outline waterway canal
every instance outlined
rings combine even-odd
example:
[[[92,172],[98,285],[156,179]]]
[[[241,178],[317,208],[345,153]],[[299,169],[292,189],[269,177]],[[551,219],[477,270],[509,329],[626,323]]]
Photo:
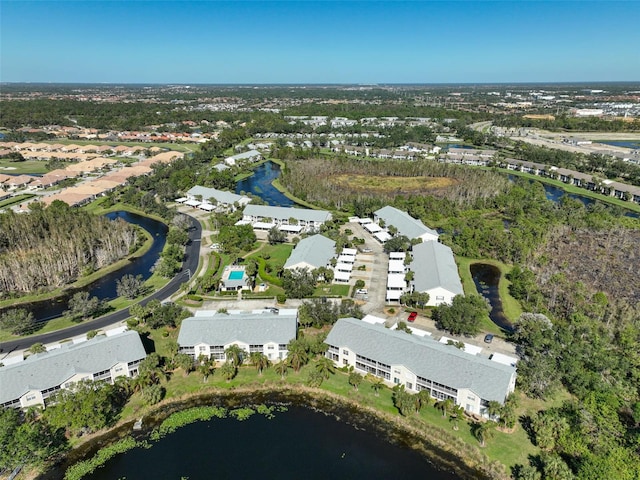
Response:
[[[245,194],[250,193],[264,200],[268,205],[277,206],[289,207],[298,205],[294,201],[290,199],[272,185],[273,181],[281,175],[280,166],[274,162],[268,161],[256,167],[253,174],[237,183],[235,192],[238,194]]]

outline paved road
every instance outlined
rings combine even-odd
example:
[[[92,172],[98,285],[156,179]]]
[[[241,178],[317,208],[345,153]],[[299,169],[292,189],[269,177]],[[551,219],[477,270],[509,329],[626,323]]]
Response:
[[[127,308],[91,321],[86,322],[61,330],[49,333],[27,337],[16,340],[0,343],[1,354],[0,359],[12,351],[26,349],[35,343],[55,343],[59,341],[84,334],[91,330],[97,330],[124,320],[130,316]],[[162,288],[139,302],[142,306],[154,299],[163,300],[169,297],[179,289],[181,285],[191,277],[197,270],[199,259],[202,230],[201,226],[197,220],[189,216],[192,226],[189,231],[190,242],[187,246],[182,268],[170,282]]]

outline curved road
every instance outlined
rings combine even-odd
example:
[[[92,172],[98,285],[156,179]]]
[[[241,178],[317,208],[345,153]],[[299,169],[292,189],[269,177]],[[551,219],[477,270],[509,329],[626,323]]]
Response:
[[[5,342],[0,342],[0,360],[7,354],[16,350],[26,349],[35,343],[54,343],[66,339],[84,334],[91,330],[97,330],[126,319],[130,316],[127,308],[99,318],[64,329],[44,334],[31,336]],[[164,300],[177,291],[184,282],[188,280],[196,272],[199,261],[202,228],[199,222],[193,217],[186,215],[191,220],[191,227],[188,232],[190,241],[186,247],[185,258],[181,269],[168,284],[139,302],[142,306],[154,299]]]

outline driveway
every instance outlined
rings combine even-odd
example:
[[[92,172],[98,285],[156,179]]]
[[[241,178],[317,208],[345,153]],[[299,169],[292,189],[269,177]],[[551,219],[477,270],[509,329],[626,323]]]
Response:
[[[359,246],[359,250],[368,249],[369,253],[358,252],[350,284],[354,285],[356,280],[361,279],[365,281],[365,287],[368,291],[366,301],[363,297],[364,302],[361,306],[363,312],[380,315],[384,315],[383,311],[386,303],[386,285],[388,269],[388,255],[384,252],[383,247],[378,241],[357,222],[351,222],[346,224],[342,227],[342,231],[348,229],[352,231],[354,236],[365,240],[365,244]],[[362,271],[357,269],[361,265],[365,266],[366,270]]]

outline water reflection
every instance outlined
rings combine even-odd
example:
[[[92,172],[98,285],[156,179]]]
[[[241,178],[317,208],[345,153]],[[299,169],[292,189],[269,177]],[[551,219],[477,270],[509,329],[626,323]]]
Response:
[[[499,282],[501,277],[500,270],[496,267],[492,265],[483,263],[475,263],[470,265],[470,271],[478,292],[486,299],[488,300],[491,306],[491,310],[489,316],[492,321],[500,327],[508,331],[513,331],[513,326],[504,313],[499,292]]]
[[[253,174],[237,183],[235,192],[238,194],[245,193],[250,193],[264,200],[268,205],[275,206],[291,207],[297,205],[295,202],[287,197],[272,185],[273,180],[280,176],[280,166],[270,161],[267,161],[256,167]]]
[[[227,418],[195,423],[181,428],[153,445],[150,449],[138,448],[112,459],[90,476],[94,480],[103,480],[121,478],[185,478],[196,479],[221,478],[292,478],[307,479],[350,478],[382,479],[393,478],[427,478],[435,480],[459,480],[457,475],[440,470],[416,452],[404,446],[384,441],[384,435],[376,435],[373,425],[366,431],[339,421],[332,416],[298,407],[289,407],[289,411],[277,414],[271,420],[257,414],[244,421]]]

